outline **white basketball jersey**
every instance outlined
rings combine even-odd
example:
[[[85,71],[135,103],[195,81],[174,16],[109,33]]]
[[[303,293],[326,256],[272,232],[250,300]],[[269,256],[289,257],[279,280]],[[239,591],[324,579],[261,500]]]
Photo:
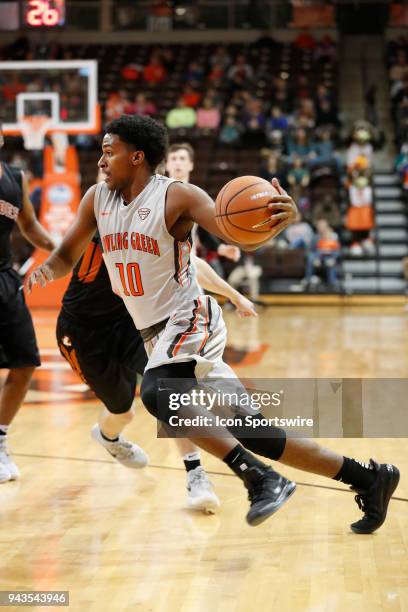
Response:
[[[104,182],[98,184],[95,194],[94,210],[103,249],[104,257],[114,291],[121,296],[138,329],[143,329],[162,321],[169,317],[186,303],[197,298],[201,294],[196,279],[195,266],[190,262],[191,238],[184,242],[177,241],[168,232],[165,221],[165,204],[167,189],[174,180],[157,174],[152,176],[145,188],[136,198],[126,205],[118,191],[110,191]]]

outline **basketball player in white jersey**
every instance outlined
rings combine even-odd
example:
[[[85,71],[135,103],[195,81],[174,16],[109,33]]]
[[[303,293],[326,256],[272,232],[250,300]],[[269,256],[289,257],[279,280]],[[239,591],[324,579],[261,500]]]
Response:
[[[238,292],[221,278],[209,265],[198,258],[196,262],[197,271],[199,275],[199,283],[203,288],[227,297],[235,306],[240,316],[257,316],[253,303]],[[187,143],[174,143],[169,147],[166,158],[165,170],[169,177],[184,183],[190,183],[190,174],[194,168],[194,149]],[[190,504],[194,503],[196,507],[212,510],[219,505],[218,499],[214,499],[214,493],[211,489],[206,473],[202,467],[199,465],[187,473],[187,488],[192,498]],[[177,438],[176,442],[186,466],[193,465],[200,460],[199,448],[186,438]],[[217,249],[218,254],[237,262],[240,257],[240,250],[237,246],[220,243]],[[196,233],[193,228],[192,253],[196,254]]]
[[[112,285],[121,296],[144,340],[148,359],[141,390],[142,401],[151,414],[162,421],[171,432],[171,398],[194,388],[200,376],[235,376],[222,359],[226,334],[220,308],[214,299],[202,295],[189,260],[191,228],[195,222],[227,242],[216,222],[213,202],[206,193],[195,187],[153,173],[165,156],[167,143],[166,128],[147,117],[125,115],[109,124],[102,142],[102,156],[98,164],[106,175],[105,183],[91,187],[81,202],[77,217],[61,244],[42,265],[29,276],[28,289],[37,282],[42,286],[67,274],[81,255],[98,227]],[[367,465],[321,447],[313,440],[287,438],[283,429],[267,426],[258,429],[258,439],[241,435],[235,439],[230,432],[212,424],[201,426],[202,437],[192,437],[190,428],[186,433],[196,444],[222,460],[243,482],[249,493],[250,507],[246,521],[251,525],[258,525],[278,510],[295,490],[295,484],[267,466],[246,449],[291,466],[350,484],[357,493],[356,501],[364,513],[364,517],[350,526],[356,533],[371,533],[380,527],[386,518],[389,501],[399,481],[399,469],[389,464],[379,464],[373,460]],[[273,184],[279,194],[270,198],[271,230],[275,236],[295,219],[297,211],[293,201],[274,178]],[[191,403],[177,411],[180,418],[202,416],[203,410]]]

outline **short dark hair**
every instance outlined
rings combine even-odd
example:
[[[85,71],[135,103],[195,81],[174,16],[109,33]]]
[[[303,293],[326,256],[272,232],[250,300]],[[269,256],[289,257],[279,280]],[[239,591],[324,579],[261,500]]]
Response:
[[[193,147],[188,143],[185,142],[181,143],[175,143],[170,145],[167,151],[167,158],[169,154],[179,150],[182,149],[186,150],[188,152],[190,159],[191,162],[194,162],[194,157],[195,155]]]
[[[147,116],[139,115],[123,115],[120,117],[110,122],[105,129],[106,133],[110,133],[119,136],[122,141],[144,152],[147,163],[154,169],[165,159],[168,145],[168,138],[167,131],[164,125]]]

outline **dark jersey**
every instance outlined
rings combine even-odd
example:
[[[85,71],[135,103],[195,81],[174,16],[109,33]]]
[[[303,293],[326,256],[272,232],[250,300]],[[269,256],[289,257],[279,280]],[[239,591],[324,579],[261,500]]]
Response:
[[[0,179],[0,271],[10,269],[12,265],[11,248],[10,236],[18,216],[23,206],[21,172],[13,168],[2,162],[1,166],[2,170],[2,175]]]
[[[83,255],[75,267],[69,284],[63,298],[62,305],[62,311],[64,315],[83,323],[87,321],[92,322],[93,325],[98,323],[103,324],[109,321],[113,321],[125,316],[129,316],[122,299],[113,293],[107,269],[104,263],[97,233]]]

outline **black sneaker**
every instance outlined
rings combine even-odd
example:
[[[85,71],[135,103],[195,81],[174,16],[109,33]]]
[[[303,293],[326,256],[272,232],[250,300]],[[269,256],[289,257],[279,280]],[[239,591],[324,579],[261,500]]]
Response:
[[[249,525],[255,526],[261,523],[278,510],[287,500],[295,490],[296,484],[277,473],[270,468],[262,469],[256,467],[247,469],[244,473],[244,483],[249,492],[248,497],[251,503],[249,512],[247,514],[246,519]]]
[[[394,466],[390,464],[379,464],[370,458],[370,463],[377,474],[377,478],[368,490],[351,489],[358,491],[355,499],[359,507],[364,513],[363,518],[350,526],[354,533],[365,534],[370,534],[380,527],[384,522],[386,517],[389,501],[399,482],[400,475],[398,469]]]

